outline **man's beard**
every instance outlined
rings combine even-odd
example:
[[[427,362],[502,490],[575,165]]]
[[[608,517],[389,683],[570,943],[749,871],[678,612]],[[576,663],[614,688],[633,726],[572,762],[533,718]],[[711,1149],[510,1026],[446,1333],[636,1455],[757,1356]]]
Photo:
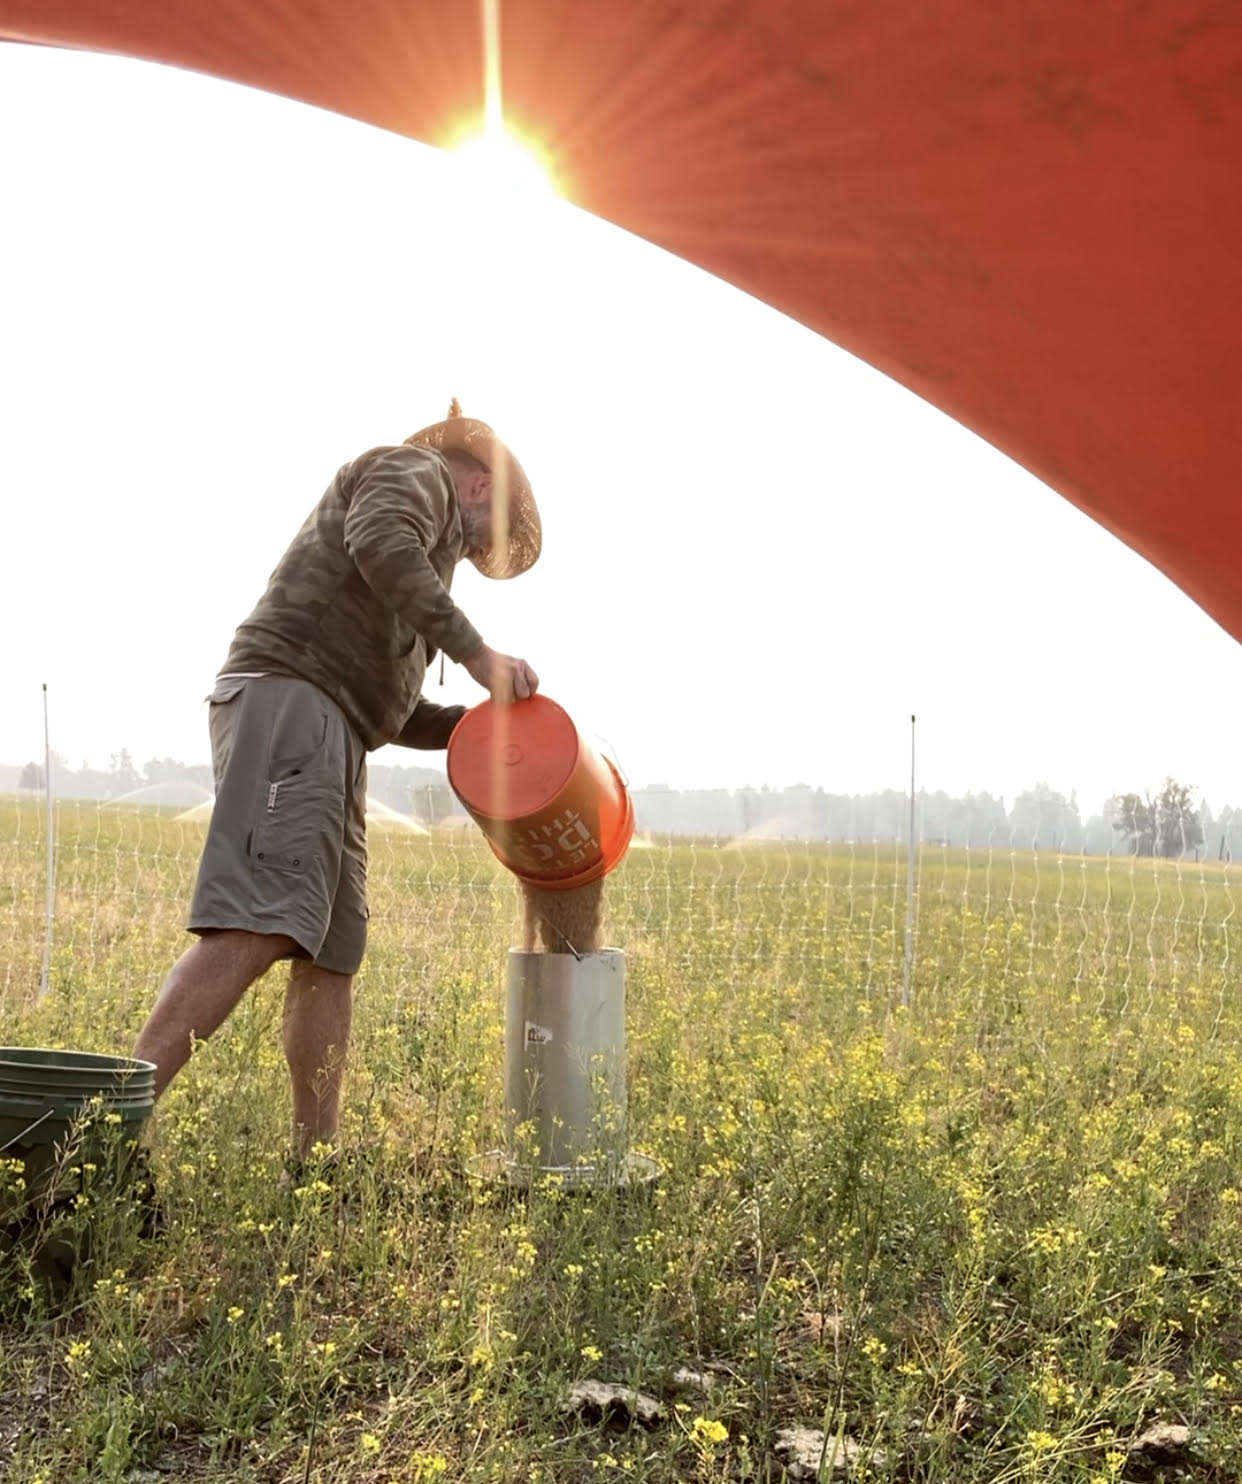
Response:
[[[493,537],[491,517],[490,513],[467,508],[461,511],[464,553],[470,556],[484,554],[490,549]]]

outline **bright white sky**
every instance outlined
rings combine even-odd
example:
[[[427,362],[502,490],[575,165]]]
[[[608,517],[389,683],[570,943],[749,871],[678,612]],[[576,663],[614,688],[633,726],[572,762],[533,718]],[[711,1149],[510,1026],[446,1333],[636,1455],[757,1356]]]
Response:
[[[486,195],[463,161],[287,101],[137,62],[0,45],[0,763],[42,756],[41,681],[49,683],[53,746],[71,761],[105,766],[110,752],[208,759],[204,697],[228,642],[294,531],[343,461],[443,416],[452,393],[507,438],[531,475],[544,517],[545,555],[529,576],[499,585],[462,566],[454,595],[493,646],[526,656],[586,733],[608,740],[635,785],[714,786],[807,783],[842,792],[906,786],[910,712],[918,712],[921,785],[1012,794],[1044,778],[1094,811],[1106,794],[1176,776],[1201,788],[1214,806],[1242,802],[1242,650],[1158,573],[999,453],[843,351],[702,273],[519,183]],[[432,699],[479,700],[471,680],[452,666]],[[443,757],[390,750],[385,760],[441,764]]]

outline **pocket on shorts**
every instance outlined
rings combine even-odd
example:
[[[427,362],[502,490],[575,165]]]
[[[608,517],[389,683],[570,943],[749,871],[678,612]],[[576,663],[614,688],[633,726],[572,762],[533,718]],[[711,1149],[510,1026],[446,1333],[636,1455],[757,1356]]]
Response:
[[[225,679],[217,678],[212,690],[206,699],[209,704],[218,705],[226,704],[237,697],[245,687],[250,677],[232,677]]]
[[[310,870],[326,836],[340,831],[331,818],[334,807],[339,813],[340,805],[329,780],[321,773],[303,772],[296,766],[280,770],[274,765],[272,771],[279,775],[268,777],[262,811],[250,838],[250,857],[255,868],[298,874]]]
[[[328,737],[329,721],[328,703],[308,686],[304,691],[289,693],[273,718],[269,747],[269,784],[304,776],[310,766],[318,765]]]

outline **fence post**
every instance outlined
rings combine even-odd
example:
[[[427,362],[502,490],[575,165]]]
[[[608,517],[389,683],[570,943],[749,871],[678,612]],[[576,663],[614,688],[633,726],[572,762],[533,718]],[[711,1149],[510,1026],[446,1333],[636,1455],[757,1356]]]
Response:
[[[902,1005],[908,1007],[911,1000],[911,986],[913,962],[915,892],[915,842],[916,824],[915,781],[915,730],[916,716],[911,714],[911,746],[910,803],[907,869],[907,903],[905,933],[905,948],[902,993]]]
[[[54,821],[48,700],[48,688],[46,682],[42,684],[45,743],[46,857],[46,917],[39,999],[47,994],[49,986],[54,914],[55,875],[54,870]]]

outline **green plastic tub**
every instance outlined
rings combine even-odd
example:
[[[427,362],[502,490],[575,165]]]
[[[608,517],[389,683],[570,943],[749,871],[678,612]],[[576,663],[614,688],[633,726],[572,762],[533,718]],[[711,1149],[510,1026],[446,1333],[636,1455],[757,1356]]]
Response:
[[[80,1051],[0,1047],[0,1160],[21,1162],[25,1181],[20,1206],[36,1198],[57,1198],[66,1178],[65,1163],[96,1159],[110,1150],[124,1160],[154,1105],[154,1064],[134,1059]],[[10,1188],[8,1200],[0,1200],[0,1222],[21,1213],[13,1207],[14,1191]],[[93,1127],[85,1128],[85,1119],[93,1114]],[[70,1142],[82,1135],[77,1148]]]
[[[133,1059],[79,1051],[0,1047],[0,1152],[13,1143],[27,1146],[61,1142],[95,1097],[101,1099],[101,1112],[119,1115],[123,1124],[139,1128],[150,1114],[154,1100],[154,1064]]]

